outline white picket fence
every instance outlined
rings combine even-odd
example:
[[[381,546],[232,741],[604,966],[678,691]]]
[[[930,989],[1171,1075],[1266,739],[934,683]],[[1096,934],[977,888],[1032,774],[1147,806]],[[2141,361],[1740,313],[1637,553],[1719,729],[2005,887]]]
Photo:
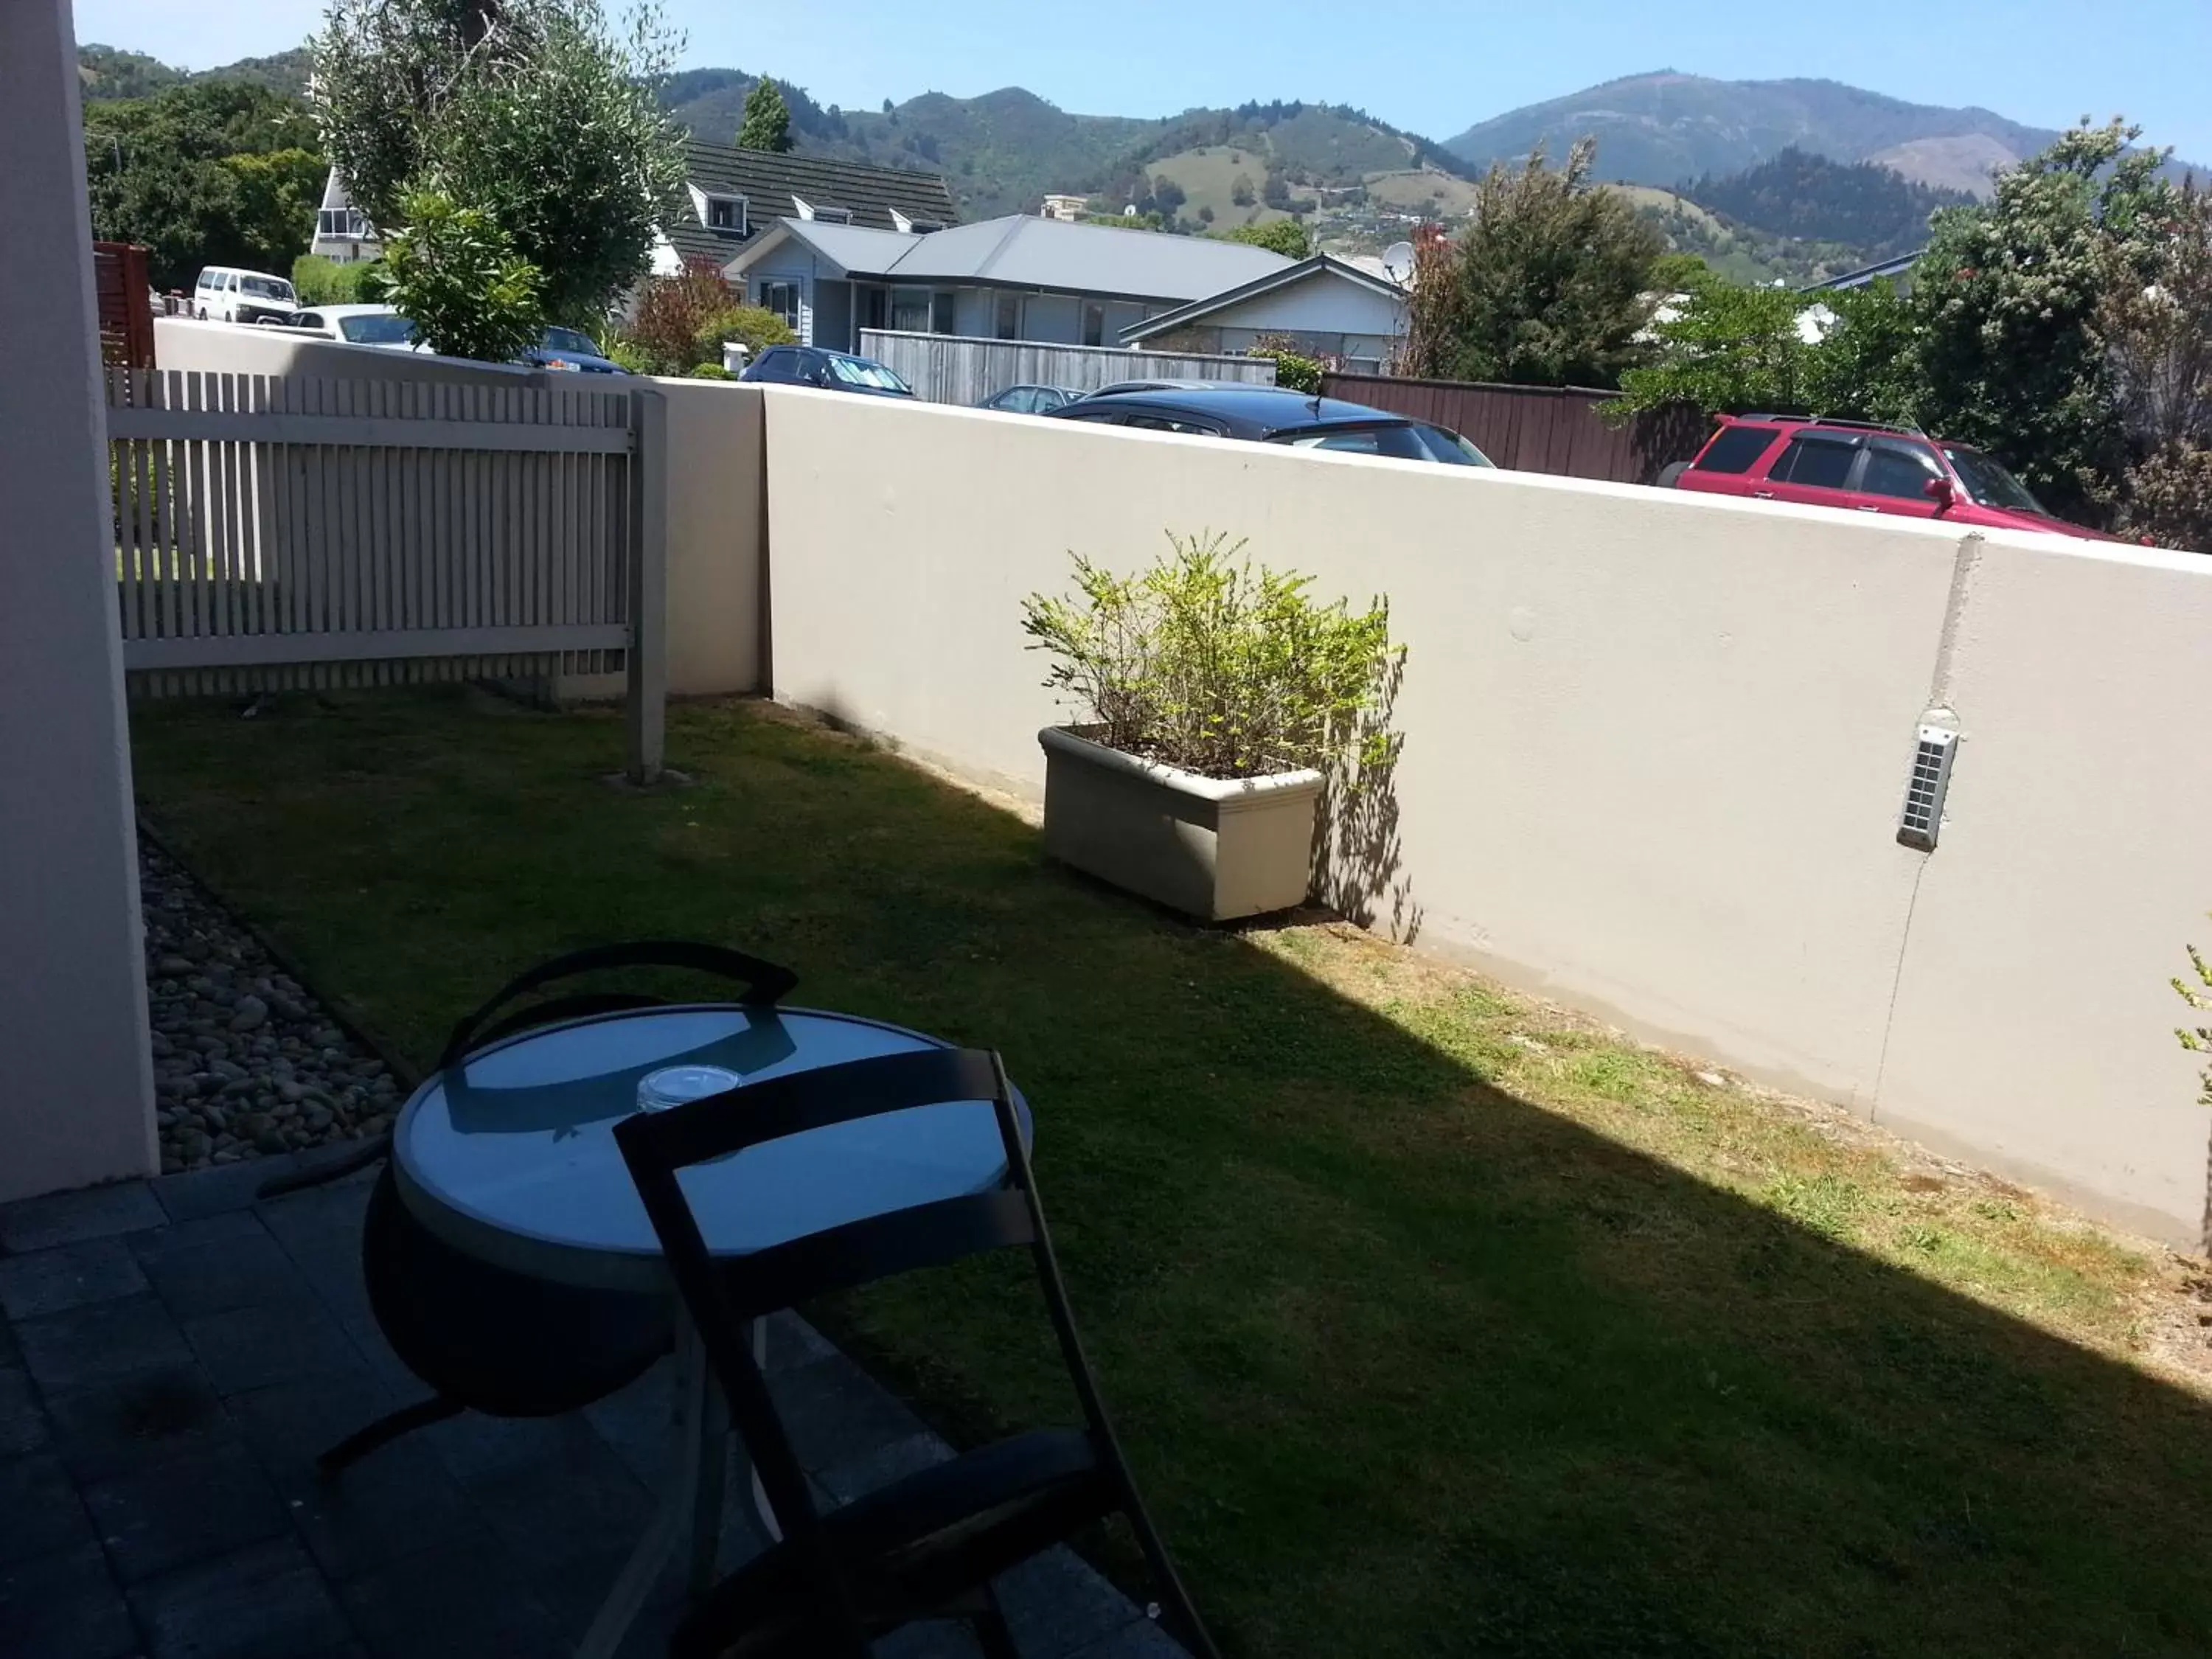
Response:
[[[1176,353],[863,329],[860,350],[899,373],[923,400],[975,405],[1014,385],[1041,384],[1089,392],[1117,381],[1141,379],[1212,380],[1271,386],[1276,382],[1273,359]]]
[[[486,676],[628,672],[635,772],[657,774],[665,677],[665,405],[658,392],[552,386],[357,380],[113,369],[107,397],[123,662],[135,694],[160,696]]]

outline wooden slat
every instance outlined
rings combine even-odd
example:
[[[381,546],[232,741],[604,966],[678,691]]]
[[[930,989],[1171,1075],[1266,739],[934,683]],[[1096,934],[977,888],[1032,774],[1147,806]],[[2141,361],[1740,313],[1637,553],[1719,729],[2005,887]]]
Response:
[[[206,665],[250,666],[297,663],[369,662],[383,659],[503,653],[526,654],[620,647],[627,638],[624,624],[592,623],[556,628],[527,627],[369,631],[312,635],[243,635],[221,639],[166,639],[124,641],[124,666],[130,671],[173,669]]]
[[[331,416],[236,412],[197,415],[184,409],[137,409],[110,410],[110,438],[177,439],[242,442],[311,442],[375,448],[449,448],[524,453],[624,453],[630,441],[628,433],[583,428],[569,432],[524,423],[520,416],[505,421],[414,422],[350,413]],[[335,382],[340,386],[377,386],[381,382]]]

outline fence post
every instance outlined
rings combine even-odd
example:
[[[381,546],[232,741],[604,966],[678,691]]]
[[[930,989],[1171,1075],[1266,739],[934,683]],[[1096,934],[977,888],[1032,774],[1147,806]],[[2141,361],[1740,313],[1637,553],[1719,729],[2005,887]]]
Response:
[[[633,440],[629,500],[629,646],[627,656],[628,775],[633,783],[644,787],[659,780],[664,760],[666,686],[666,408],[665,398],[656,391],[641,389],[632,392],[630,428]]]

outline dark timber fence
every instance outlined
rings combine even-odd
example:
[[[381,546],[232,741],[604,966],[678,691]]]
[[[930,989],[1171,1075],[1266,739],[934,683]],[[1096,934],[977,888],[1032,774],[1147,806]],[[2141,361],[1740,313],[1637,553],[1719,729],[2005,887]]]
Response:
[[[1580,477],[1650,484],[1668,464],[1694,456],[1710,428],[1703,417],[1688,409],[1648,412],[1619,426],[1601,419],[1599,410],[1619,394],[1600,391],[1404,379],[1331,373],[1323,378],[1324,394],[1442,425],[1465,435],[1501,467]]]

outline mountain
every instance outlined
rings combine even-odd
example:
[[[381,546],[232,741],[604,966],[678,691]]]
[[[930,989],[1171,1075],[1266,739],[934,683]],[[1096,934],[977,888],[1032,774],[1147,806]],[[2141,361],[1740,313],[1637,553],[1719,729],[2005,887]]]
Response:
[[[1798,241],[1838,244],[1858,251],[1869,264],[1918,248],[1926,243],[1930,216],[1938,210],[1973,200],[1969,192],[1914,183],[1890,165],[1872,161],[1844,163],[1792,146],[1750,168],[1718,178],[1707,175],[1675,187],[1678,194],[1731,222]]]
[[[1793,147],[1844,162],[1877,161],[1926,186],[1987,193],[1989,169],[2033,155],[2057,136],[1979,109],[1917,105],[1825,80],[1723,81],[1666,71],[1623,78],[1480,122],[1448,142],[1445,147],[1472,166],[1517,160],[1540,143],[1555,159],[1586,133],[1598,139],[1597,171],[1607,179],[1649,184],[1739,173]]]
[[[312,66],[311,55],[305,46],[274,56],[244,59],[234,64],[200,72],[183,71],[142,54],[94,43],[78,47],[81,96],[87,101],[144,97],[169,86],[193,81],[229,81],[259,84],[297,98],[305,96]]]

